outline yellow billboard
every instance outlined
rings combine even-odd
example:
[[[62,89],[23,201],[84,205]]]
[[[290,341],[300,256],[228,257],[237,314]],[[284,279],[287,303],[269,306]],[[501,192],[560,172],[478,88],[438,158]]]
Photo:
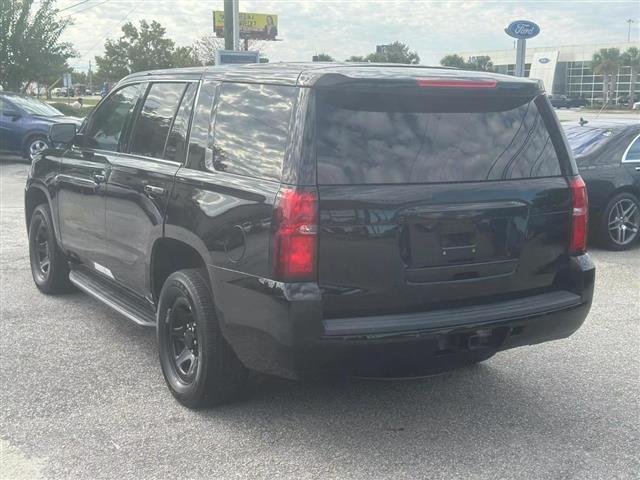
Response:
[[[251,13],[247,13],[239,12],[240,34],[240,38],[244,38],[265,40],[275,40],[277,35],[278,16],[273,14]],[[214,31],[217,37],[224,37],[224,11],[213,11],[213,23]]]

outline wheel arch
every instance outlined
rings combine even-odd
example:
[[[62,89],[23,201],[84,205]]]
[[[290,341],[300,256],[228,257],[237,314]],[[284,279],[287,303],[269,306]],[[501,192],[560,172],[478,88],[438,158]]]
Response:
[[[52,209],[52,203],[48,189],[42,185],[36,183],[32,183],[25,193],[25,216],[27,231],[28,231],[31,218],[36,207],[41,204],[46,203],[48,204],[50,209]],[[56,233],[56,237],[58,237],[58,230],[54,220],[54,228]]]
[[[149,286],[155,302],[157,302],[164,282],[173,272],[183,269],[192,268],[204,269],[206,273],[206,278],[211,289],[212,283],[209,271],[209,254],[203,242],[197,237],[189,232],[183,232],[178,229],[169,229],[169,233],[157,239],[152,246],[149,263]]]

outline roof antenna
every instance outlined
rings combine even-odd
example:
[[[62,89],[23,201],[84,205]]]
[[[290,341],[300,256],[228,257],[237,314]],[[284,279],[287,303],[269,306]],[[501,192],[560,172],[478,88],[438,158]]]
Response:
[[[580,126],[583,126],[589,123],[588,121],[583,119],[583,117],[580,117],[579,122],[578,122]]]

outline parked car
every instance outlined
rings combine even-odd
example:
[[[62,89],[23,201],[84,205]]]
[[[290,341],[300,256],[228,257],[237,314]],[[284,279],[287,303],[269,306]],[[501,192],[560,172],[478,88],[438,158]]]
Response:
[[[590,202],[591,228],[600,244],[606,248],[613,250],[625,250],[630,248],[638,241],[640,226],[640,152],[640,123],[636,121],[608,122],[591,122],[566,128],[567,137],[581,174],[586,183]]]
[[[551,103],[554,108],[570,108],[583,107],[588,105],[587,100],[581,97],[570,98],[564,95],[550,95],[549,98]]]
[[[25,159],[31,159],[51,145],[47,137],[50,125],[54,123],[72,123],[79,126],[82,120],[73,117],[65,116],[55,108],[41,101],[29,96],[6,92],[1,92],[0,97],[0,152],[5,153],[22,155]]]
[[[595,269],[586,251],[586,192],[550,104],[536,81],[494,74],[397,65],[280,63],[137,73],[124,78],[94,110],[77,135],[74,125],[53,125],[50,138],[68,147],[46,152],[32,167],[25,193],[31,267],[35,283],[43,293],[56,293],[74,285],[137,323],[156,328],[161,368],[170,391],[181,403],[193,408],[231,400],[240,393],[250,369],[294,379],[337,370],[369,374],[397,375],[414,368],[436,371],[485,360],[501,350],[567,337],[580,328],[591,306]]]
[[[569,108],[569,99],[564,95],[549,95],[549,99],[551,103],[551,105],[555,108]]]
[[[589,102],[583,97],[571,97],[569,98],[568,99],[568,107],[571,108],[575,108],[587,106],[589,105]]]

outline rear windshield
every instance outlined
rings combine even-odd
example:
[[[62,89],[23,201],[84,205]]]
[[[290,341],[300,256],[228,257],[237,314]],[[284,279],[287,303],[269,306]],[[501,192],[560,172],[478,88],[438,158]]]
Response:
[[[479,181],[554,176],[560,175],[560,165],[550,137],[534,100],[502,96],[462,97],[450,97],[421,94],[342,91],[317,89],[316,98],[317,121],[316,130],[318,184],[375,184]]]
[[[581,127],[572,127],[566,130],[566,136],[573,153],[576,157],[586,155],[596,150],[608,142],[613,137],[615,132],[609,128],[595,128]]]

